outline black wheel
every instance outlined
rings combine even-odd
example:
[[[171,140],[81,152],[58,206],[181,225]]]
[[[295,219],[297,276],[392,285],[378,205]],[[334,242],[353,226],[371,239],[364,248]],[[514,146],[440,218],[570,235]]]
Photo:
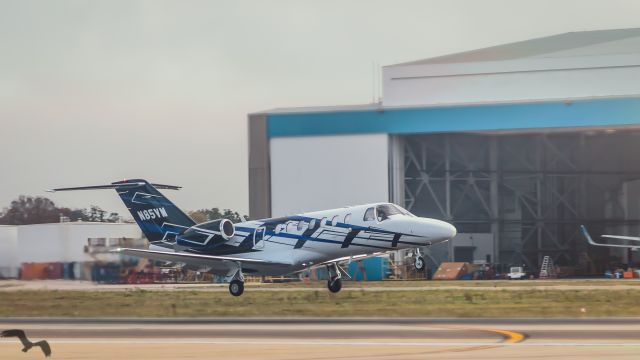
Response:
[[[332,293],[336,293],[340,291],[342,286],[341,280],[340,278],[336,278],[332,280],[329,280],[328,283],[328,288]]]
[[[415,265],[416,270],[420,271],[424,270],[425,266],[424,258],[421,256],[417,256],[419,257],[416,257],[414,265]]]
[[[243,282],[239,280],[234,280],[230,282],[229,287],[229,292],[234,296],[239,296],[243,294],[244,288],[244,282]]]

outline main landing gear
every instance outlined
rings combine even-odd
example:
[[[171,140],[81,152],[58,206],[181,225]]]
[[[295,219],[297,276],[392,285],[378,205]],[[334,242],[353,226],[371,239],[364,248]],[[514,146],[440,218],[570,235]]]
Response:
[[[232,280],[229,285],[229,292],[234,296],[239,296],[243,294],[244,288],[244,282],[239,280]]]
[[[243,294],[244,290],[244,276],[242,272],[241,266],[238,261],[229,271],[226,277],[226,280],[229,281],[229,292],[234,296],[239,296]]]
[[[339,292],[342,287],[341,277],[341,272],[337,264],[334,263],[327,265],[327,267],[329,278],[327,285],[330,292],[335,293]]]

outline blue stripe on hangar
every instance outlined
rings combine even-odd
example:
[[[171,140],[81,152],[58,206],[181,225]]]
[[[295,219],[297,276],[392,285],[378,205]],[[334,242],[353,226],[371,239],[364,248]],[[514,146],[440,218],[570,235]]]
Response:
[[[548,102],[420,108],[319,112],[267,114],[268,128],[267,133],[269,138],[311,135],[374,133],[400,134],[528,129],[579,127],[617,126],[640,124],[640,98],[616,98],[593,100],[558,101]]]

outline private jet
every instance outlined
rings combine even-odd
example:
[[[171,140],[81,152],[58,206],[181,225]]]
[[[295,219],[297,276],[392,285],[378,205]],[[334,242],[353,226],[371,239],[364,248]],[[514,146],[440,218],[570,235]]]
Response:
[[[117,253],[176,264],[199,271],[222,275],[229,284],[229,290],[232,295],[239,296],[244,292],[244,275],[277,276],[299,272],[309,268],[326,267],[328,271],[327,288],[335,294],[342,288],[342,275],[349,276],[339,263],[380,255],[389,251],[411,248],[416,248],[416,269],[424,269],[424,260],[417,248],[446,241],[456,236],[456,228],[447,222],[428,218],[417,217],[401,207],[391,203],[378,203],[311,212],[281,217],[246,221],[235,223],[227,219],[219,219],[198,224],[166,198],[158,189],[179,190],[180,186],[152,184],[142,179],[115,182],[105,185],[53,189],[49,192],[81,190],[115,189],[150,243],[149,249],[118,248]]]

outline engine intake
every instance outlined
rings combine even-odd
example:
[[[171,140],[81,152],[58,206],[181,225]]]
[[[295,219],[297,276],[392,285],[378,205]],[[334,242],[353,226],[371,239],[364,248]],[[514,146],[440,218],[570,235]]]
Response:
[[[217,235],[221,236],[225,240],[229,240],[234,236],[235,232],[235,227],[233,223],[228,219],[219,219],[217,220],[211,221],[195,225],[185,231],[182,236],[184,239],[199,238],[208,235]]]

